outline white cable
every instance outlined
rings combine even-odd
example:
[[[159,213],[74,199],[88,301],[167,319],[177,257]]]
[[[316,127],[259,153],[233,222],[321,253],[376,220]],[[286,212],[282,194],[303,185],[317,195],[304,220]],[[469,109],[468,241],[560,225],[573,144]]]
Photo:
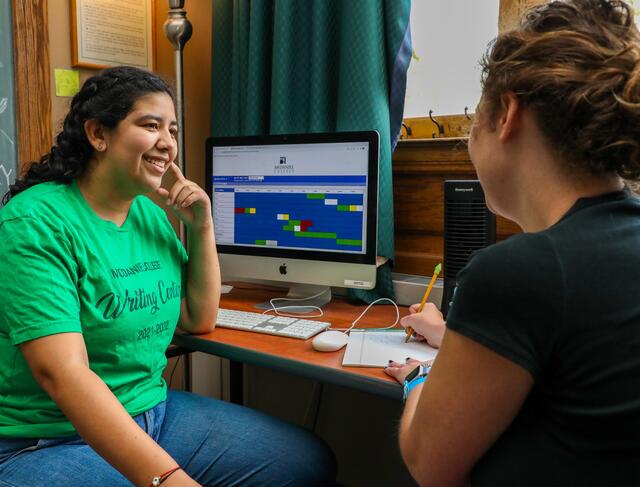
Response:
[[[321,308],[317,306],[310,305],[282,306],[276,307],[273,301],[306,301],[314,299],[331,290],[331,288],[327,288],[314,295],[302,298],[273,298],[269,300],[271,308],[264,311],[262,314],[266,314],[273,311],[276,315],[295,318],[314,318],[323,316],[324,314]],[[291,308],[299,309],[300,308],[306,308],[318,310],[319,314],[309,315],[302,313],[290,311],[289,313],[295,313],[294,315],[281,313],[278,311],[284,309],[289,309]]]
[[[352,329],[353,329],[358,322],[368,311],[372,306],[381,301],[388,301],[394,306],[396,313],[396,318],[393,324],[389,326],[381,328],[377,328],[378,330],[382,330],[394,328],[398,324],[400,317],[399,310],[397,305],[394,301],[389,298],[384,297],[376,300],[369,304],[365,309],[351,324],[350,328],[330,328],[331,330],[340,331],[344,332],[346,334]]]
[[[273,311],[276,315],[295,318],[314,318],[323,316],[324,314],[320,307],[311,305],[283,306],[276,307],[273,301],[307,301],[318,297],[330,290],[330,287],[312,296],[301,298],[273,298],[269,300],[271,307],[271,309],[264,310],[262,314],[266,314]],[[400,319],[399,309],[396,303],[389,298],[384,297],[376,300],[369,304],[365,309],[351,324],[350,328],[328,328],[328,330],[341,331],[347,334],[369,310],[375,304],[382,301],[388,301],[394,306],[396,313],[396,318],[393,324],[382,328],[377,328],[378,330],[382,330],[394,328],[398,323]],[[279,310],[290,308],[308,308],[318,310],[319,314],[309,316],[305,314],[293,312],[295,315],[280,313]]]

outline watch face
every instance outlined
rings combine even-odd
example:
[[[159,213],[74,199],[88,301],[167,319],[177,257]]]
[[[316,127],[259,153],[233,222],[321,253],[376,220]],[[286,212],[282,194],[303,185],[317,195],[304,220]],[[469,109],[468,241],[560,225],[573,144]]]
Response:
[[[406,377],[405,379],[406,381],[410,381],[414,379],[418,374],[419,372],[420,366],[418,366],[412,370]]]

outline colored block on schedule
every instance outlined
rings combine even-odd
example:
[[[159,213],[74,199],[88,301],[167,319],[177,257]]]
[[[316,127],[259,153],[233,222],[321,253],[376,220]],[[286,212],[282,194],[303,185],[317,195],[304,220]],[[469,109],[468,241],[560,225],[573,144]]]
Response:
[[[361,247],[362,245],[362,240],[348,239],[337,239],[336,241],[338,245],[352,246]]]
[[[332,239],[336,239],[337,235],[333,232],[296,232],[294,233],[296,237],[317,238]]]
[[[307,199],[323,199],[325,198],[325,194],[315,193],[307,193]]]
[[[255,240],[255,245],[267,245],[267,241],[265,240]]]
[[[249,211],[250,209],[250,214],[255,214],[256,212],[256,208],[250,208]]]
[[[277,240],[266,240],[266,245],[269,246],[274,246],[274,247],[278,245],[278,244]]]
[[[338,200],[336,199],[325,199],[324,202],[325,205],[330,205],[335,206],[338,204]]]
[[[301,227],[300,225],[296,225],[293,230],[295,231],[293,232],[299,232],[301,231]]]
[[[277,218],[278,220],[282,220],[286,221],[289,220],[289,214],[277,214]]]
[[[245,208],[240,208],[236,207],[234,210],[235,213],[238,214],[244,214],[245,212]]]

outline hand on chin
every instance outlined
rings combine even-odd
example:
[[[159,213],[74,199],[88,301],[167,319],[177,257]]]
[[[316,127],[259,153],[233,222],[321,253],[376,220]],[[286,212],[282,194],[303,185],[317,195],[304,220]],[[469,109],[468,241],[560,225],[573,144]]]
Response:
[[[167,172],[171,177],[165,180],[165,185],[171,189],[168,190],[161,187],[156,188],[155,193],[162,198],[161,206],[170,208],[178,217],[183,222],[192,230],[199,230],[210,231],[213,225],[212,221],[211,202],[206,192],[195,183],[185,178],[181,171],[175,163],[171,163],[168,167]],[[173,182],[168,182],[173,178]]]

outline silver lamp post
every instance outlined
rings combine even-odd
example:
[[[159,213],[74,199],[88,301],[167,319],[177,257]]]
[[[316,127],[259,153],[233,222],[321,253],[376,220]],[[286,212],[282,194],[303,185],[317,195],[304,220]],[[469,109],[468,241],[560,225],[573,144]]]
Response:
[[[168,18],[164,24],[165,35],[171,43],[174,49],[174,54],[176,77],[177,114],[179,127],[178,138],[178,149],[177,162],[180,169],[184,174],[185,170],[184,121],[183,96],[183,59],[182,52],[185,45],[192,36],[192,24],[186,17],[186,12],[184,9],[184,0],[168,0],[169,6]]]
[[[183,94],[183,62],[182,51],[185,45],[192,36],[192,26],[190,21],[186,17],[186,12],[183,8],[184,4],[184,0],[168,0],[169,5],[168,18],[164,24],[165,35],[171,43],[174,49],[174,55],[176,75],[177,120],[179,128],[177,140],[178,144],[177,163],[183,174],[185,173],[184,115]],[[191,365],[188,353],[184,362],[184,386],[187,391],[191,391]],[[185,225],[181,221],[179,230],[181,242],[187,247]]]

